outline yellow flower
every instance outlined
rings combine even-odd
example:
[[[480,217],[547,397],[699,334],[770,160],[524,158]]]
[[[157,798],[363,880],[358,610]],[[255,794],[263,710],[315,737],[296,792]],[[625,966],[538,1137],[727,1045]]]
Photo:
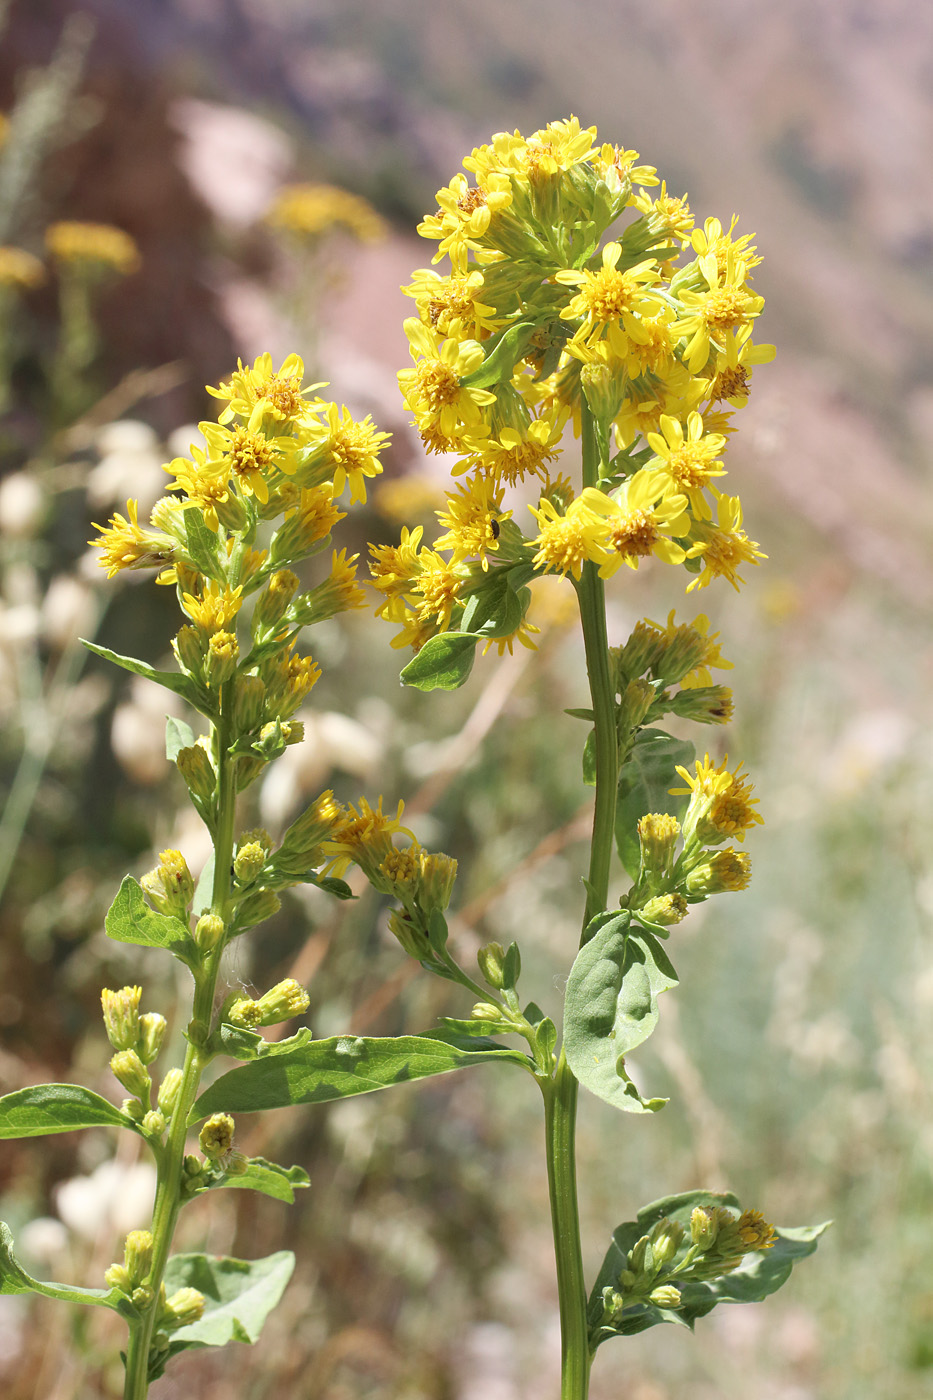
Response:
[[[605,522],[604,546],[610,553],[599,569],[600,577],[609,578],[623,562],[636,570],[640,560],[651,553],[666,563],[677,564],[684,562],[685,550],[670,537],[686,534],[688,527],[685,496],[668,493],[667,484],[659,473],[641,469],[610,496],[588,486],[567,512],[570,516],[583,507]]]
[[[729,838],[744,840],[745,833],[753,824],[763,824],[763,819],[755,809],[758,799],[749,797],[753,786],[741,766],[732,774],[727,770],[728,754],[720,765],[714,765],[708,753],[702,761],[695,760],[696,776],[691,775],[686,768],[678,765],[676,770],[689,786],[685,788],[671,788],[671,795],[690,794],[690,801],[683,823],[685,844],[690,844],[694,838],[703,844],[717,844]]]
[[[556,459],[560,454],[559,443],[568,414],[567,410],[534,419],[522,431],[509,425],[476,442],[474,451],[453,469],[453,475],[480,466],[496,480],[512,486],[530,476],[544,477],[546,464]]]
[[[339,497],[349,482],[351,502],[366,502],[365,479],[375,477],[383,472],[378,456],[390,439],[390,434],[377,431],[369,416],[358,422],[351,418],[345,406],[339,411],[334,403],[327,405],[327,426],[330,433],[325,447],[333,463],[333,497]],[[311,460],[322,450],[318,446]]]
[[[701,260],[700,264],[709,286],[708,292],[683,290],[679,295],[685,312],[679,319],[679,332],[686,342],[683,354],[686,367],[695,374],[706,366],[712,350],[719,351],[724,349],[726,333],[747,325],[759,315],[764,305],[764,298],[755,295],[745,288],[746,265],[730,253],[723,269],[712,256]]]
[[[232,589],[227,585],[221,585],[213,581],[207,581],[200,598],[188,592],[182,594],[182,607],[195,624],[207,633],[226,632],[239,610],[242,603],[242,586]]]
[[[528,506],[539,525],[539,532],[533,543],[538,547],[532,563],[546,571],[555,570],[565,575],[569,572],[578,581],[581,576],[583,563],[588,560],[603,565],[610,559],[607,550],[607,531],[603,520],[584,504],[577,510],[561,514],[550,499],[542,496],[538,509]]]
[[[25,250],[10,246],[0,246],[0,286],[14,287],[21,290],[28,290],[41,284],[45,278],[45,269],[40,260]]]
[[[490,174],[481,187],[471,188],[465,175],[457,173],[446,188],[437,191],[438,214],[426,217],[418,227],[418,232],[422,237],[439,240],[438,251],[432,261],[436,263],[447,254],[455,275],[465,275],[468,251],[482,252],[482,245],[479,241],[486,233],[494,214],[508,207],[512,201],[511,185],[507,176]]]
[[[493,137],[492,144],[477,148],[462,162],[465,168],[474,172],[481,185],[497,173],[514,174],[534,179],[551,176],[582,162],[590,163],[596,156],[593,145],[597,132],[596,127],[582,128],[578,119],[572,116],[568,119],[553,122],[524,139],[517,130],[513,134],[500,133]]]
[[[205,422],[198,425],[209,447],[203,470],[218,474],[225,473],[232,478],[243,495],[253,495],[263,505],[269,500],[269,485],[279,473],[291,476],[296,470],[295,452],[299,445],[297,439],[285,436],[269,437],[260,429],[264,408],[261,403],[256,405],[247,425],[237,424],[231,427]]]
[[[381,795],[374,810],[365,798],[360,798],[359,811],[351,804],[330,839],[323,841],[323,849],[329,860],[326,873],[341,876],[352,861],[365,869],[369,867],[375,870],[394,848],[390,837],[397,832],[402,832],[414,841],[414,834],[400,823],[405,805],[399,801],[395,818],[383,813]]]
[[[307,595],[311,611],[307,618],[308,623],[331,617],[338,612],[365,607],[368,599],[356,581],[356,554],[348,559],[346,549],[333,552],[330,576]]]
[[[419,553],[420,573],[412,591],[418,617],[423,622],[433,621],[437,630],[446,631],[450,625],[454,609],[460,601],[459,590],[469,571],[464,566],[454,561],[449,562],[433,550],[425,549]]]
[[[105,224],[70,221],[64,221],[50,224],[45,233],[46,245],[51,256],[60,263],[81,266],[108,268],[122,275],[128,275],[138,268],[140,259],[137,245],[131,236],[121,229]]]
[[[318,402],[309,403],[305,396],[321,385],[303,386],[304,365],[300,356],[291,353],[276,372],[270,353],[263,353],[251,365],[246,367],[239,359],[237,369],[228,381],[216,387],[207,386],[207,392],[216,398],[227,401],[227,406],[220,415],[220,423],[229,423],[235,415],[250,420],[258,407],[261,417],[267,414],[279,422],[290,425],[302,425],[309,421],[320,406]]]
[[[375,242],[385,237],[386,227],[383,220],[366,200],[347,191],[330,185],[308,183],[287,185],[279,191],[272,207],[265,216],[265,220],[270,226],[283,229],[291,233],[313,237],[337,226],[343,226],[363,242]]]
[[[695,541],[687,551],[687,558],[701,558],[704,570],[688,585],[687,591],[706,586],[716,577],[725,577],[738,592],[738,584],[744,582],[737,570],[745,564],[758,564],[759,559],[768,557],[758,549],[757,543],[749,539],[742,528],[742,510],[739,498],[718,493],[715,488],[711,488],[717,503],[717,526],[701,521],[694,521],[691,534]]]
[[[627,354],[628,342],[622,320],[624,311],[654,314],[663,301],[650,288],[660,280],[656,262],[651,257],[622,272],[616,267],[623,251],[620,242],[610,242],[602,249],[602,266],[595,271],[567,269],[557,272],[553,280],[562,284],[581,288],[560,313],[562,320],[583,320],[583,325],[577,332],[575,338],[599,338],[606,335],[614,352],[622,359]]]
[[[414,367],[398,373],[400,387],[420,431],[435,431],[441,438],[453,443],[467,432],[478,435],[487,431],[482,409],[495,402],[495,395],[486,390],[469,388],[462,381],[484,361],[482,347],[476,342],[447,340],[439,347],[432,332],[415,318],[406,318],[404,325],[410,344]]]
[[[757,256],[752,241],[755,235],[743,235],[734,241],[732,236],[738,220],[737,216],[733,216],[728,233],[724,233],[719,218],[706,219],[703,230],[695,229],[690,240],[709,284],[713,285],[716,274],[725,276],[730,260],[740,260],[746,272],[761,262],[761,258]]]
[[[230,469],[227,458],[209,459],[206,452],[196,444],[190,444],[192,460],[179,456],[163,466],[163,470],[172,474],[176,480],[167,489],[184,491],[189,501],[201,508],[207,527],[216,532],[219,527],[217,508],[228,500]]]
[[[703,639],[703,649],[700,657],[693,668],[680,679],[679,683],[682,688],[708,687],[712,685],[711,668],[722,669],[734,669],[734,664],[723,657],[718,642],[719,634],[708,635],[710,622],[706,614],[699,614],[690,624],[675,624],[675,610],[670,611],[665,625],[646,619],[647,625],[655,630],[663,640],[665,651],[681,642],[695,642],[698,637]]]
[[[94,528],[100,531],[100,537],[87,543],[101,550],[100,566],[106,568],[111,578],[122,569],[137,569],[169,564],[173,561],[176,543],[169,535],[146,530],[138,525],[138,501],[129,499],[126,506],[127,516],[116,513],[111,517],[108,528],[94,522]]]
[[[465,339],[481,340],[504,323],[496,314],[496,307],[481,300],[484,281],[483,274],[477,269],[464,276],[443,277],[429,269],[420,269],[413,274],[413,282],[401,290],[415,301],[420,319],[438,335],[458,340]]]
[[[419,546],[423,533],[423,527],[419,526],[412,531],[403,526],[399,545],[370,545],[371,562],[369,566],[373,586],[386,597],[387,602],[377,609],[377,615],[387,616],[388,605],[391,601],[411,594],[420,573]]]
[[[726,401],[735,408],[742,408],[748,399],[752,366],[769,362],[775,358],[776,348],[771,344],[755,345],[751,342],[752,326],[747,324],[734,333],[724,336],[725,349],[717,353],[712,375],[706,382],[704,396],[712,402]]]
[[[688,414],[686,437],[680,422],[670,415],[660,415],[661,434],[650,432],[646,435],[648,444],[656,455],[648,465],[656,468],[658,476],[669,481],[672,490],[680,491],[687,497],[693,514],[700,519],[711,519],[711,509],[703,493],[712,479],[725,474],[719,456],[725,445],[725,438],[718,434],[704,434],[704,423],[700,414],[694,411]]]
[[[448,497],[446,512],[436,511],[439,521],[448,527],[447,533],[435,540],[435,549],[453,551],[454,561],[475,557],[479,559],[484,569],[488,568],[487,553],[497,551],[501,522],[511,518],[512,511],[502,511],[503,488],[478,474],[459,487],[458,491]]]
[[[663,236],[677,239],[684,243],[690,242],[694,224],[686,193],[683,197],[675,197],[667,194],[666,182],[662,181],[660,191],[655,200],[645,193],[632,197],[631,204],[647,216],[648,226],[651,232]]]

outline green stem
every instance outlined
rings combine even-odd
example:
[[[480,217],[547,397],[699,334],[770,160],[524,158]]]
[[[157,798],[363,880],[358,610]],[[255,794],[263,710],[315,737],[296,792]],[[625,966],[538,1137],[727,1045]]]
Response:
[[[547,1166],[561,1318],[562,1346],[561,1400],[587,1400],[591,1359],[588,1342],[587,1294],[583,1270],[576,1182],[575,1134],[578,1085],[562,1050],[553,1079],[540,1081],[545,1101]],[[582,943],[589,920],[606,908],[613,846],[619,761],[614,690],[610,670],[603,584],[595,564],[586,562],[577,588],[595,730],[596,788]],[[592,416],[583,404],[583,485],[596,486],[600,475],[600,458]]]
[[[201,1075],[209,1059],[201,1049],[210,1032],[217,980],[223,949],[223,940],[206,957],[195,975],[195,990],[181,1085],[164,1147],[158,1161],[158,1175],[152,1222],[153,1262],[147,1282],[153,1294],[153,1302],[131,1332],[127,1350],[124,1400],[144,1400],[148,1392],[149,1357],[159,1306],[159,1294],[182,1201],[181,1191],[190,1111],[197,1097]],[[214,865],[211,911],[226,922],[229,914],[230,872],[233,855],[236,787],[235,782],[235,760],[229,756],[230,726],[224,708],[232,708],[234,689],[232,684],[222,692],[220,719],[213,733],[218,771]]]

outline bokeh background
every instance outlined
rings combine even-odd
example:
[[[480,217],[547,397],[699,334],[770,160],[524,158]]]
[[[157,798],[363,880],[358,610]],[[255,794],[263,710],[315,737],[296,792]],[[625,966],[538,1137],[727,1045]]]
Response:
[[[0,242],[30,251],[43,265],[1,287],[0,759],[5,805],[0,832],[0,1089],[73,1078],[111,1094],[98,988],[142,980],[146,1005],[170,1011],[180,990],[163,964],[105,940],[101,919],[124,872],[146,870],[164,845],[181,845],[193,866],[205,850],[163,753],[165,696],[86,657],[77,635],[159,660],[174,629],[174,601],[135,576],[107,584],[85,550],[91,521],[163,493],[162,462],[186,447],[211,404],[203,390],[244,357],[298,350],[336,398],[395,434],[384,481],[340,543],[395,539],[403,509],[430,520],[440,483],[401,411],[394,375],[407,361],[400,284],[434,252],[413,230],[470,149],[501,128],[528,131],[571,113],[644,156],[695,209],[758,233],[764,338],[778,344],[777,362],[759,371],[728,462],[750,533],[770,555],[738,597],[722,583],[700,596],[734,669],[737,716],[727,746],[753,773],[767,825],[751,838],[752,889],[698,910],[671,940],[682,981],[636,1066],[642,1085],[673,1100],[651,1121],[624,1119],[593,1099],[581,1105],[581,1168],[588,1268],[596,1269],[613,1226],[654,1197],[699,1185],[732,1190],[782,1224],[835,1218],[835,1227],[782,1293],[756,1308],[720,1308],[695,1334],[664,1327],[599,1352],[593,1400],[920,1400],[933,1387],[933,946],[931,687],[933,356],[933,9],[904,0],[706,0],[575,0],[392,0],[16,0],[0,8],[0,109],[11,121],[0,157]],[[297,1273],[258,1347],[185,1354],[152,1394],[213,1400],[525,1400],[555,1393],[559,1341],[537,1097],[523,1078],[493,1069],[240,1125],[243,1149],[307,1167],[313,1186],[292,1209],[245,1192],[217,1193],[186,1211],[178,1246],[251,1256],[294,1246]],[[432,697],[401,691],[386,628],[361,614],[321,635],[310,742],[270,772],[256,816],[279,829],[322,786],[407,800],[420,836],[461,861],[454,934],[465,954],[491,937],[523,944],[526,994],[555,1009],[574,948],[587,825],[577,726],[560,713],[586,695],[581,650],[557,596],[537,653],[480,663],[463,691]],[[405,962],[371,900],[343,909],[298,897],[231,963],[228,980],[261,987],[290,974],[310,985],[314,1029],[394,1034],[467,1009]],[[7,1144],[0,1158],[0,1216],[12,1224],[24,1262],[39,1276],[97,1284],[127,1229],[145,1222],[153,1183],[132,1145],[85,1133]],[[0,1300],[0,1383],[10,1400],[120,1394],[107,1321],[16,1298]],[[112,223],[136,240],[139,267],[95,282],[83,327],[43,240],[50,223],[72,219]],[[265,217],[283,185],[322,182],[364,199],[374,212],[303,237],[271,227]],[[620,641],[637,618],[685,608],[682,585],[656,568],[614,582],[612,627]]]

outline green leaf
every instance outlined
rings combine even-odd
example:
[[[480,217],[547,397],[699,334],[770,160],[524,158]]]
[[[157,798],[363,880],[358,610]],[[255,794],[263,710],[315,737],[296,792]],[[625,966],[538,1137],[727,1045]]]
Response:
[[[169,1356],[194,1347],[224,1346],[231,1340],[251,1344],[258,1339],[267,1318],[278,1303],[294,1269],[295,1257],[290,1251],[282,1251],[259,1260],[247,1261],[226,1257],[210,1257],[200,1254],[176,1255],[168,1259],[163,1279],[169,1296],[182,1287],[193,1287],[205,1297],[205,1309],[201,1319],[170,1334]]]
[[[212,849],[198,878],[193,899],[192,908],[196,916],[209,911],[212,901],[215,853]]]
[[[488,388],[493,385],[511,380],[516,362],[522,358],[536,329],[535,322],[517,322],[502,333],[495,345],[478,368],[463,378],[462,383],[469,388]]]
[[[18,1090],[0,1098],[0,1139],[15,1139],[67,1132],[95,1126],[128,1128],[138,1132],[138,1125],[130,1117],[104,1098],[83,1086],[67,1084],[42,1084]]]
[[[639,733],[620,772],[616,814],[616,841],[622,863],[633,880],[638,878],[640,863],[640,850],[637,832],[637,821],[647,813],[668,813],[680,818],[686,806],[687,798],[670,796],[669,789],[682,783],[675,767],[691,765],[695,755],[694,746],[689,742],[677,739],[660,730],[647,728]]]
[[[139,1315],[123,1293],[117,1289],[93,1289],[35,1280],[20,1265],[13,1252],[13,1239],[10,1228],[0,1220],[0,1295],[35,1293],[58,1300],[92,1306],[103,1306],[119,1312],[125,1317],[134,1319]]]
[[[631,1112],[656,1111],[667,1101],[662,1099],[642,1100],[624,1069],[624,1056],[650,1036],[658,1022],[658,995],[677,983],[676,973],[654,936],[646,931],[631,929],[629,913],[623,912],[606,918],[577,954],[566,986],[564,1016],[564,1044],[568,1063],[579,1082],[608,1103]]]
[[[690,1216],[697,1205],[710,1208],[723,1207],[739,1214],[742,1210],[735,1195],[697,1190],[660,1199],[640,1210],[636,1219],[617,1227],[590,1296],[589,1311],[593,1346],[615,1335],[633,1335],[665,1321],[693,1328],[696,1319],[709,1313],[719,1303],[757,1302],[779,1289],[788,1278],[796,1261],[815,1252],[818,1239],[831,1222],[805,1227],[775,1227],[777,1241],[770,1249],[748,1253],[738,1268],[714,1281],[675,1283],[681,1290],[682,1306],[676,1309],[659,1308],[647,1302],[633,1303],[613,1323],[602,1325],[602,1290],[617,1287],[620,1273],[627,1267],[627,1255],[639,1239],[664,1218],[683,1224],[687,1239],[681,1247],[682,1254],[689,1245]]]
[[[174,762],[179,752],[184,748],[192,747],[195,743],[195,736],[190,726],[183,721],[172,716],[168,716],[166,723],[166,757],[170,762]]]
[[[463,1043],[457,1036],[435,1031],[423,1034],[389,1038],[366,1038],[343,1036],[303,1043],[294,1049],[272,1051],[223,1075],[198,1098],[188,1121],[193,1124],[215,1112],[252,1112],[298,1104],[330,1101],[444,1073],[472,1065],[508,1061],[530,1067],[528,1056],[492,1041]]]
[[[116,941],[144,946],[168,948],[185,962],[198,958],[197,948],[185,924],[177,917],[157,912],[146,903],[142,888],[135,879],[127,874],[105,918],[105,930],[108,936]]]
[[[519,593],[513,586],[511,578],[513,569],[499,566],[490,569],[482,582],[468,597],[460,625],[462,632],[490,638],[511,636],[519,627],[530,598],[529,589],[522,587]]]
[[[597,779],[596,748],[595,729],[590,729],[584,744],[582,759],[582,779],[585,785],[595,788]]]
[[[206,707],[206,695],[197,688],[189,677],[180,672],[159,670],[138,659],[123,656],[107,648],[82,638],[81,643],[93,653],[132,673],[153,681],[179,695],[200,712],[210,714],[210,709]]]
[[[261,1157],[249,1158],[246,1170],[238,1175],[225,1175],[211,1182],[206,1189],[222,1188],[250,1189],[288,1204],[294,1204],[294,1190],[310,1187],[310,1178],[303,1168],[296,1165],[286,1169]]]
[[[250,1061],[264,1056],[288,1053],[311,1040],[314,1034],[309,1027],[302,1027],[291,1037],[278,1041],[268,1041],[258,1032],[234,1026],[226,1022],[222,1022],[211,1038],[211,1048],[216,1051],[244,1061]]]
[[[403,669],[400,674],[401,684],[425,691],[436,689],[452,690],[460,687],[466,680],[472,668],[478,639],[475,635],[461,632],[447,632],[429,639],[415,656]]]
[[[198,570],[209,577],[218,578],[219,574],[217,556],[218,536],[206,526],[201,510],[194,506],[189,506],[183,513],[186,532],[188,552],[193,563]]]

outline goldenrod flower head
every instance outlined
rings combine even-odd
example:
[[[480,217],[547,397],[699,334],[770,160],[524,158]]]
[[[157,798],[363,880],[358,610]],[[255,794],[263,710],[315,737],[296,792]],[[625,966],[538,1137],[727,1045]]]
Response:
[[[674,816],[664,813],[650,813],[641,817],[636,825],[641,851],[641,862],[643,871],[653,873],[663,872],[669,867],[681,828],[680,824]]]
[[[313,421],[318,405],[308,401],[307,396],[321,385],[303,386],[304,366],[300,356],[290,353],[278,370],[274,370],[271,354],[265,353],[256,358],[251,366],[246,366],[240,361],[230,380],[215,387],[207,385],[207,392],[218,399],[227,400],[227,406],[220,415],[220,423],[228,423],[236,416],[249,420],[258,408],[261,419],[268,416],[280,425],[300,426]]]
[[[741,772],[742,765],[732,773],[727,770],[728,754],[720,765],[714,765],[708,753],[702,759],[695,762],[696,776],[691,775],[686,768],[678,765],[676,770],[687,783],[688,787],[670,789],[674,795],[690,794],[690,801],[684,820],[685,842],[689,845],[696,839],[702,844],[717,844],[731,837],[744,841],[745,832],[754,824],[763,824],[763,818],[754,810],[758,800],[750,797],[752,785],[747,776]]]
[[[218,507],[229,500],[230,463],[226,456],[209,458],[206,452],[196,444],[191,444],[192,459],[177,457],[162,467],[176,478],[168,490],[184,491],[188,502],[201,508],[206,526],[215,533],[219,530]]]
[[[728,333],[723,337],[724,348],[717,353],[712,374],[704,383],[704,395],[712,403],[725,401],[737,409],[744,406],[749,396],[752,369],[755,365],[769,362],[775,358],[776,348],[770,344],[754,345],[751,339],[753,325],[744,325],[733,333]]]
[[[433,261],[438,262],[445,254],[449,257],[455,275],[465,274],[468,250],[482,254],[482,245],[477,241],[487,233],[493,215],[505,211],[512,201],[511,183],[507,176],[490,172],[473,189],[464,175],[457,173],[446,188],[437,191],[438,213],[428,216],[417,227],[422,237],[439,240],[439,247]]]
[[[363,242],[376,242],[385,237],[386,224],[368,201],[343,189],[325,184],[300,183],[283,186],[264,219],[271,227],[283,229],[292,234],[313,237],[339,226],[345,228]]]
[[[378,456],[390,439],[390,434],[377,431],[369,415],[363,421],[355,421],[349,414],[345,406],[339,411],[335,403],[327,406],[326,417],[329,435],[325,448],[330,457],[333,471],[333,496],[339,498],[348,482],[350,487],[350,499],[354,502],[366,502],[365,478],[373,478],[383,472]]]
[[[610,577],[623,562],[636,570],[641,559],[652,554],[666,563],[679,564],[686,558],[685,551],[672,537],[685,535],[689,527],[684,496],[669,491],[669,484],[657,473],[644,468],[626,480],[611,496],[588,486],[569,508],[568,516],[583,509],[604,522],[603,543],[607,556],[600,569],[600,577]]]
[[[743,235],[733,240],[733,234],[739,218],[733,215],[728,233],[723,231],[721,221],[715,217],[706,218],[703,229],[694,229],[690,240],[698,258],[699,264],[710,286],[717,276],[726,276],[730,266],[740,262],[746,273],[761,262],[761,258],[757,256],[753,242],[755,234]]]
[[[497,551],[502,522],[511,518],[512,512],[502,510],[504,488],[478,473],[459,487],[456,492],[448,496],[447,510],[435,512],[440,522],[448,527],[447,533],[435,540],[435,549],[452,551],[454,560],[478,558],[484,569],[488,568],[487,553]]]
[[[705,433],[703,418],[695,410],[688,415],[686,436],[680,421],[663,413],[660,418],[661,433],[647,432],[647,441],[655,454],[649,465],[664,479],[669,481],[671,489],[686,495],[695,518],[707,519],[711,518],[711,509],[703,493],[713,478],[723,475],[725,470],[719,458],[725,446],[725,440],[721,434]]]
[[[241,494],[254,496],[262,505],[268,502],[270,485],[275,483],[280,475],[292,475],[296,469],[295,453],[299,445],[297,438],[286,436],[268,436],[261,427],[265,404],[259,402],[247,423],[228,427],[220,423],[200,423],[199,427],[206,441],[208,451],[207,466],[215,472],[223,472],[235,482]]]
[[[677,681],[683,688],[708,687],[712,685],[711,669],[733,669],[733,664],[722,656],[718,643],[719,633],[709,635],[709,618],[701,613],[689,623],[675,624],[675,609],[668,614],[666,625],[648,621],[647,625],[656,630],[663,647],[662,655],[652,664],[652,674],[668,682]]]
[[[149,1065],[156,1059],[161,1049],[167,1028],[167,1022],[164,1016],[156,1012],[145,1012],[139,1018],[139,1036],[136,1048],[144,1064]]]
[[[243,591],[242,584],[233,589],[228,584],[222,585],[212,580],[205,580],[200,597],[186,592],[182,596],[182,605],[186,613],[201,630],[207,633],[227,630],[241,608]]]
[[[687,195],[676,197],[667,193],[666,181],[662,180],[660,190],[654,199],[644,192],[632,197],[631,204],[646,215],[649,229],[665,237],[678,239],[682,243],[690,242],[694,226],[693,216],[690,210]]]
[[[559,513],[550,499],[542,496],[537,509],[529,507],[539,526],[539,532],[533,542],[538,548],[533,560],[535,565],[547,571],[554,570],[565,576],[569,571],[577,581],[581,577],[583,563],[588,560],[603,565],[609,562],[608,533],[602,518],[591,509],[586,501],[582,501],[577,509],[569,509],[566,514]]]
[[[445,340],[439,344],[435,335],[416,318],[407,318],[404,323],[415,363],[413,368],[399,372],[398,379],[404,397],[420,431],[433,431],[453,445],[467,432],[478,433],[484,426],[483,408],[495,402],[495,395],[487,390],[470,388],[463,381],[483,362],[482,346],[474,341]]]
[[[652,897],[637,912],[639,917],[652,924],[664,927],[677,925],[685,919],[689,910],[688,902],[678,891]]]
[[[143,889],[160,912],[182,914],[186,911],[195,891],[195,884],[181,851],[169,848],[160,852],[159,865],[142,877],[140,883]]]
[[[175,758],[176,765],[190,791],[200,798],[207,798],[213,795],[216,784],[216,774],[206,748],[200,742],[179,750]]]
[[[646,259],[629,269],[619,270],[617,265],[622,253],[621,243],[609,242],[602,250],[600,267],[595,271],[567,269],[555,273],[555,282],[581,289],[559,313],[562,320],[582,320],[584,324],[576,334],[577,339],[600,338],[608,335],[611,348],[622,358],[628,352],[627,337],[622,322],[623,312],[653,313],[662,303],[660,297],[650,289],[660,280],[655,259]]]
[[[494,306],[481,300],[484,281],[483,273],[477,269],[464,276],[443,277],[429,268],[414,271],[412,283],[401,290],[415,301],[421,321],[437,335],[458,340],[469,339],[480,341],[501,325]]]
[[[696,541],[687,549],[687,557],[702,559],[702,571],[688,586],[687,591],[706,586],[716,577],[725,577],[738,592],[738,585],[745,581],[737,571],[745,564],[758,564],[759,560],[767,557],[758,547],[757,542],[749,539],[742,528],[742,510],[739,497],[722,494],[711,488],[717,503],[717,525],[695,520],[690,535]]]
[[[138,522],[138,501],[129,499],[126,506],[127,516],[115,512],[106,528],[94,521],[94,528],[100,532],[99,537],[87,543],[101,551],[100,566],[107,569],[109,577],[114,577],[121,569],[137,569],[153,567],[172,562],[176,548],[176,542],[170,535],[141,527]]]
[[[230,1024],[247,1028],[271,1026],[304,1014],[310,1006],[310,999],[306,991],[293,979],[289,978],[278,983],[258,999],[240,998],[233,1003],[228,1012],[227,1018]]]
[[[211,1160],[222,1162],[233,1147],[235,1125],[233,1119],[229,1114],[217,1113],[208,1118],[199,1132],[199,1144],[204,1155]]]
[[[401,823],[404,805],[400,800],[395,817],[383,813],[381,795],[376,808],[372,808],[366,798],[361,798],[358,810],[351,804],[329,839],[323,842],[323,849],[329,860],[328,871],[341,876],[351,861],[361,866],[367,874],[377,871],[380,865],[393,848],[391,836],[400,831],[414,841],[413,833]]]
[[[728,847],[724,850],[705,852],[706,858],[686,875],[685,887],[689,895],[705,897],[714,894],[726,892],[738,892],[748,887],[751,876],[751,861],[747,854]]]
[[[139,1007],[142,989],[138,986],[124,986],[119,992],[105,988],[101,990],[101,1001],[105,1028],[110,1043],[115,1050],[127,1050],[135,1048],[139,1037]]]
[[[685,340],[684,361],[691,373],[696,374],[707,365],[711,352],[723,350],[725,334],[751,323],[760,313],[765,299],[748,291],[744,284],[747,269],[745,263],[736,260],[730,255],[724,269],[700,261],[710,288],[706,291],[681,290],[680,297],[685,312],[679,319],[680,336]]]
[[[158,1091],[157,1100],[159,1109],[168,1119],[174,1110],[183,1082],[183,1073],[180,1068],[174,1067],[167,1071],[162,1080]]]
[[[208,912],[201,915],[197,922],[194,933],[194,938],[197,945],[202,952],[207,953],[221,942],[225,933],[225,925],[221,916]]]
[[[137,270],[140,261],[138,248],[132,237],[123,230],[106,224],[72,221],[61,221],[49,225],[45,232],[46,246],[52,258],[61,264],[92,269],[109,269],[121,275],[127,275]]]
[[[154,1244],[153,1236],[149,1231],[137,1229],[129,1232],[125,1239],[124,1256],[124,1267],[132,1288],[142,1283],[149,1273],[152,1263]]]
[[[30,253],[20,248],[9,246],[0,246],[0,287],[10,287],[25,291],[40,285],[45,279],[45,269],[41,261]]]
[[[446,631],[450,626],[454,610],[461,603],[461,589],[468,576],[467,566],[455,561],[449,562],[432,550],[422,550],[419,555],[420,572],[412,590],[417,616],[421,622],[431,622],[438,631]]]
[[[328,537],[337,523],[347,514],[338,510],[334,503],[334,487],[332,482],[323,482],[316,486],[301,488],[297,504],[286,512],[284,522],[273,536],[270,548],[271,560],[285,559],[295,561],[312,551],[315,545]]]
[[[273,656],[263,667],[262,678],[266,686],[267,714],[284,720],[294,714],[321,676],[320,668],[310,655],[299,655],[292,646],[287,652]]]

